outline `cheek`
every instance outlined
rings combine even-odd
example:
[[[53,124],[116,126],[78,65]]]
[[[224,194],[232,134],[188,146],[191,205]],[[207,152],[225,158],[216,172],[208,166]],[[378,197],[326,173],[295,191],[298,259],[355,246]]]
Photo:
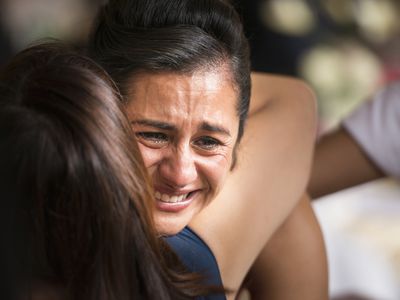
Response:
[[[139,149],[141,154],[146,168],[150,169],[151,167],[156,165],[158,162],[162,160],[162,154],[160,150],[158,149],[151,149],[139,143]]]
[[[219,191],[221,188],[230,169],[232,160],[230,155],[229,159],[224,156],[219,156],[211,158],[204,158],[202,162],[202,167],[203,173],[208,183],[214,191]]]

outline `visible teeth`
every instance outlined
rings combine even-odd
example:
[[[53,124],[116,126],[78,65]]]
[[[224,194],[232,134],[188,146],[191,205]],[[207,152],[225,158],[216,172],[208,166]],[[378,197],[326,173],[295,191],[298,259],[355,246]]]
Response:
[[[170,202],[170,197],[166,194],[162,194],[161,200],[165,202]]]
[[[188,195],[188,194],[181,195],[177,196],[170,196],[166,194],[161,194],[160,192],[156,191],[155,194],[155,198],[164,202],[173,203],[180,202],[186,199]]]

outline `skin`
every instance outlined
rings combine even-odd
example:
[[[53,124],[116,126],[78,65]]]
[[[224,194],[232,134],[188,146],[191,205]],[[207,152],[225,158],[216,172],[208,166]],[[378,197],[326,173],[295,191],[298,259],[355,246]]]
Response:
[[[245,287],[250,291],[252,300],[263,299],[304,299],[315,300],[328,299],[328,269],[326,253],[322,233],[315,215],[311,206],[309,197],[305,195],[286,220],[272,236],[252,267],[247,279]]]
[[[252,267],[248,278],[253,283],[248,287],[253,299],[313,299],[317,300],[328,299],[328,270],[326,250],[321,230],[311,206],[308,195],[303,195],[300,201],[272,236],[262,250]],[[260,104],[278,101],[285,107],[291,110],[290,102],[297,101],[305,101],[301,98],[311,92],[303,82],[292,78],[270,75],[263,73],[252,73],[252,94],[249,120],[259,110]],[[313,95],[309,95],[311,100]]]
[[[225,286],[232,288],[233,292],[227,295],[229,299],[234,299],[239,285],[243,282],[243,277],[251,266],[257,271],[252,273],[264,279],[251,286],[252,297],[258,299],[291,299],[295,294],[297,299],[328,299],[328,285],[326,255],[321,233],[307,198],[302,198],[303,205],[294,205],[304,189],[310,170],[310,163],[315,135],[315,97],[303,82],[290,78],[259,73],[252,73],[252,95],[249,119],[239,151],[239,160],[238,167],[229,178],[218,198],[197,217],[191,226],[197,229],[210,246],[217,258]],[[271,290],[252,289],[266,284]],[[315,258],[314,263],[307,265],[303,261],[308,261],[310,256]],[[252,205],[242,199],[251,199]],[[238,247],[238,243],[246,247]],[[271,283],[270,278],[276,279]],[[212,213],[219,210],[219,214]],[[259,272],[264,268],[264,273]]]
[[[343,127],[338,129],[322,137],[317,144],[315,152],[310,182],[309,183],[308,190],[312,198],[316,198],[347,188],[383,177],[383,172],[370,160],[366,154],[349,133]]]
[[[155,219],[158,231],[163,234],[175,234],[182,230],[219,192],[228,174],[232,161],[233,150],[236,144],[238,128],[238,119],[234,104],[237,96],[227,74],[219,72],[209,72],[205,71],[189,75],[169,74],[155,74],[141,75],[132,82],[131,100],[127,108],[128,115],[139,142],[139,146],[146,166],[151,176],[156,193],[156,206]],[[174,203],[165,202],[173,200],[164,198],[178,197],[190,193],[185,200]]]
[[[196,200],[192,202],[193,208],[175,216],[170,212],[156,212],[156,222],[164,233],[176,232],[190,220],[190,226],[211,248],[218,262],[224,286],[232,292],[227,294],[228,299],[234,299],[247,273],[256,260],[266,249],[267,242],[271,240],[270,249],[280,247],[281,251],[266,253],[273,259],[288,259],[281,254],[291,253],[293,244],[274,237],[274,233],[281,232],[288,237],[288,241],[298,235],[299,224],[306,224],[312,228],[315,224],[308,214],[302,222],[288,222],[291,218],[304,191],[309,173],[316,128],[315,97],[302,82],[281,77],[256,74],[252,75],[253,89],[253,97],[244,137],[238,148],[238,166],[230,171],[236,140],[227,138],[221,152],[204,155],[204,149],[199,150],[199,145],[206,145],[204,137],[219,138],[214,131],[199,130],[205,118],[209,118],[228,131],[230,137],[236,137],[238,122],[235,110],[236,94],[228,75],[220,69],[188,76],[173,74],[143,74],[133,80],[128,112],[139,140],[149,128],[138,128],[137,120],[146,116],[161,118],[176,125],[167,136],[166,142],[161,148],[150,149],[155,146],[147,145],[149,136],[140,142],[145,162],[149,169],[156,188],[168,187],[171,194],[184,190],[182,186],[197,191]],[[211,169],[201,163],[210,160],[215,163]],[[321,241],[319,231],[314,230],[318,247]],[[294,277],[287,276],[286,281],[295,284]],[[152,86],[156,82],[154,76],[160,76],[158,86]],[[174,181],[172,174],[177,174],[181,181]],[[301,205],[299,211],[308,210],[307,205]],[[300,260],[302,254],[294,256],[301,267]],[[167,97],[160,108],[160,97]],[[284,270],[288,265],[283,264],[278,267]],[[207,79],[213,76],[213,80],[209,83]],[[168,85],[167,91],[162,89]]]

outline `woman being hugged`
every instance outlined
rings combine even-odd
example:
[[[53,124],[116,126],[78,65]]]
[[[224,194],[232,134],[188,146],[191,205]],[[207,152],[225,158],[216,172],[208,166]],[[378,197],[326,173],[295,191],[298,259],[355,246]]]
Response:
[[[293,251],[293,246],[306,243],[306,247],[312,247],[306,258],[297,261],[292,265],[281,263],[282,275],[293,271],[296,277],[295,288],[278,288],[283,294],[306,299],[322,299],[326,297],[326,264],[320,232],[306,197],[298,204],[304,192],[309,173],[315,130],[315,107],[314,96],[304,84],[296,80],[262,74],[250,75],[249,50],[239,17],[227,0],[138,0],[132,1],[112,0],[101,9],[89,45],[90,55],[104,67],[117,83],[126,102],[125,107],[133,129],[139,141],[139,147],[152,180],[156,202],[155,220],[157,229],[163,235],[178,235],[167,239],[184,260],[186,266],[195,271],[207,270],[229,290],[228,297],[233,300],[255,260],[269,269],[271,260],[263,257],[266,242],[275,241],[292,256],[276,255],[280,261],[289,261],[303,250]],[[203,266],[190,257],[198,243],[203,243],[202,254],[215,256],[215,267]],[[311,254],[319,270],[306,277],[297,270],[311,265]],[[282,230],[292,238],[288,244],[272,235]],[[298,233],[297,209],[308,217],[299,223],[307,228]],[[283,225],[291,214],[295,215],[296,222],[290,222],[290,228]],[[304,277],[317,288],[306,291]],[[253,85],[252,103],[249,107],[251,81]],[[176,245],[176,238],[188,247]],[[263,274],[263,268],[257,269],[257,274]],[[272,284],[269,293],[275,291]],[[304,294],[298,293],[299,286]]]

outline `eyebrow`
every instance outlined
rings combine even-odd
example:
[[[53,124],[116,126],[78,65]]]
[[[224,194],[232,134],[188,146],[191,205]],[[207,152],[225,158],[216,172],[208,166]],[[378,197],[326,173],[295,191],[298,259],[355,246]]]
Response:
[[[219,133],[226,135],[231,136],[230,132],[226,128],[216,125],[211,124],[206,122],[203,122],[200,127],[200,129],[207,131]]]
[[[168,123],[158,121],[147,119],[139,119],[141,120],[137,120],[131,121],[132,124],[136,124],[148,126],[160,129],[172,131],[177,129],[176,126],[173,125]]]
[[[138,120],[134,120],[130,122],[133,124],[137,124],[141,125],[148,126],[164,130],[172,131],[176,131],[177,127],[176,126],[169,123],[154,120],[146,119],[140,119]],[[207,122],[203,122],[199,127],[201,130],[223,134],[229,136],[231,136],[230,132],[226,128],[216,125],[211,124]]]

